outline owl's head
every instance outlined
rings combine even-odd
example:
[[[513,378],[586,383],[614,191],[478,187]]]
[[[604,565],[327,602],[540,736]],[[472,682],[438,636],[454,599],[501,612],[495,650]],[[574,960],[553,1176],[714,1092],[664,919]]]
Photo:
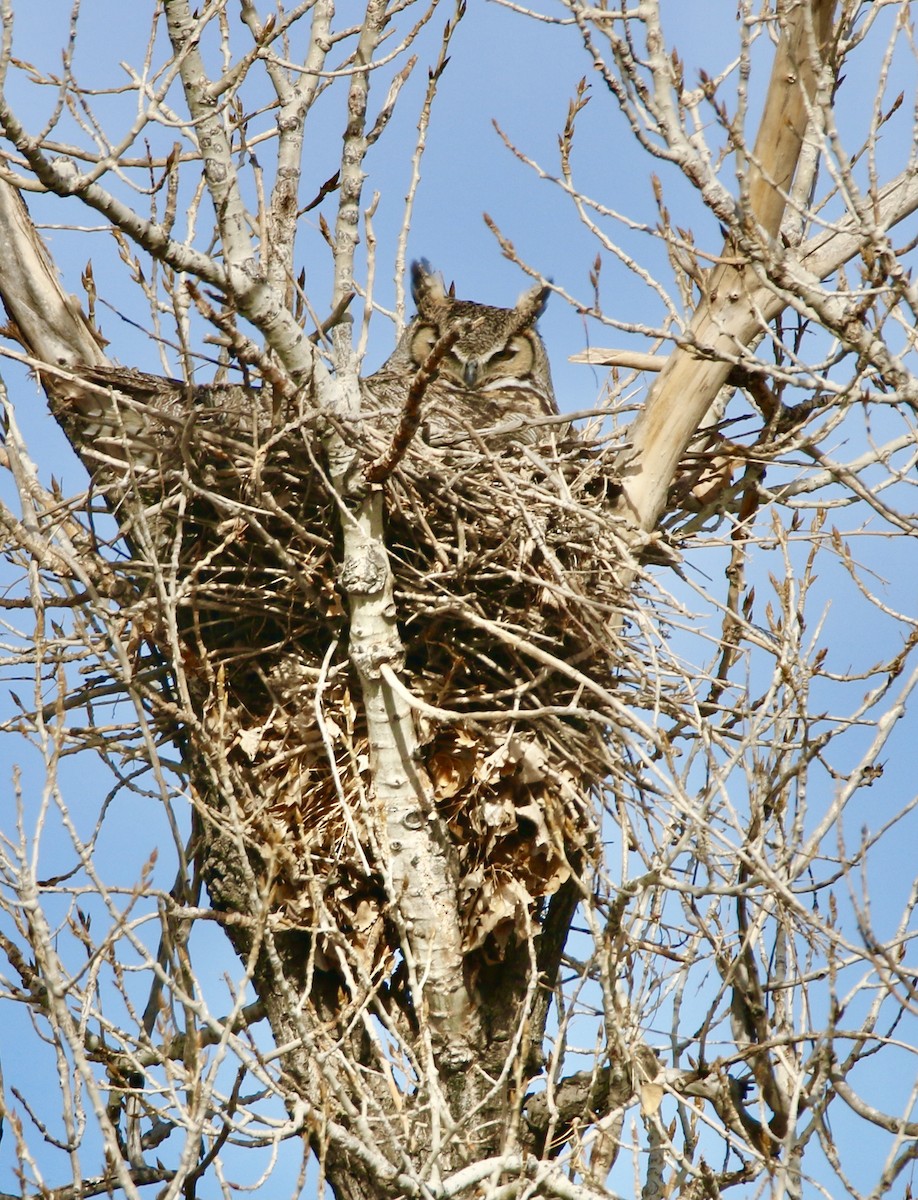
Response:
[[[547,354],[535,327],[550,294],[548,288],[538,285],[522,294],[513,308],[502,308],[456,299],[452,287],[447,292],[441,275],[432,271],[425,259],[412,264],[412,294],[417,306],[417,314],[406,331],[404,345],[411,363],[417,368],[424,363],[437,341],[459,324],[462,332],[439,366],[440,378],[458,387],[481,393],[514,382],[538,389],[551,391]]]

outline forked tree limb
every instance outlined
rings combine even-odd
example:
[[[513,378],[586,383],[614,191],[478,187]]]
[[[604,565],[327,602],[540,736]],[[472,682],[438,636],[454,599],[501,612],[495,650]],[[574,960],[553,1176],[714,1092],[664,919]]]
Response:
[[[894,358],[882,340],[874,335],[866,345],[859,336],[870,333],[866,328],[859,332],[852,324],[845,299],[826,291],[820,283],[855,257],[873,232],[883,238],[888,231],[918,210],[918,175],[910,168],[878,190],[872,202],[873,230],[866,230],[862,218],[853,215],[836,222],[772,265],[773,284],[790,288],[787,294],[759,282],[747,291],[748,308],[753,325],[761,331],[761,321],[769,321],[787,307],[795,307],[803,315],[814,317],[833,330],[844,329],[849,343],[890,374],[896,369],[883,361]],[[590,347],[569,357],[570,362],[654,373],[662,372],[670,356],[663,352],[651,353],[619,348]],[[909,375],[903,370],[897,384],[908,392],[911,386]],[[735,354],[747,344],[739,341],[739,332],[733,340]],[[694,342],[689,351],[701,357],[701,348]]]
[[[684,344],[672,352],[650,392],[641,415],[634,424],[623,481],[623,505],[637,528],[649,533],[660,519],[679,461],[728,376],[732,360],[746,348],[763,329],[762,296],[753,267],[737,260],[737,246],[728,238],[721,263],[706,276],[706,290],[691,322]],[[815,66],[831,31],[837,0],[787,0],[782,6],[783,27],[773,66],[763,116],[752,154],[748,198],[749,235],[766,245],[778,235],[814,103],[817,83]]]

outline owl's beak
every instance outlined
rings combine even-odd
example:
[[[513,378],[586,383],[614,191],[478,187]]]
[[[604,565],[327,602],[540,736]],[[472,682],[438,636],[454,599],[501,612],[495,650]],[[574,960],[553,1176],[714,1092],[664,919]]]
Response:
[[[477,360],[471,359],[464,364],[463,371],[463,379],[466,387],[471,388],[475,386],[478,378],[479,370],[479,364]]]

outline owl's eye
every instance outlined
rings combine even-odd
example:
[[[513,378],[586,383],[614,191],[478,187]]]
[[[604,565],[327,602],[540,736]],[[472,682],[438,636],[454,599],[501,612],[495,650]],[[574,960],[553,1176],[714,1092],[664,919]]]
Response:
[[[419,366],[425,362],[438,339],[438,332],[435,327],[428,325],[422,325],[415,331],[410,344],[410,354],[412,362]]]
[[[531,344],[527,338],[520,336],[513,336],[504,347],[491,355],[488,361],[489,368],[500,367],[502,373],[512,372],[519,375],[523,375],[531,371],[533,366],[533,354]]]

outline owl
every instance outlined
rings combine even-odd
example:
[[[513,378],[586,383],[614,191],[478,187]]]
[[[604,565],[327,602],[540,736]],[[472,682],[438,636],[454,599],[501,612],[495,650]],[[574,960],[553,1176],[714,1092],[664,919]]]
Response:
[[[418,311],[405,330],[393,354],[377,372],[363,381],[374,407],[400,408],[412,379],[429,358],[436,343],[449,331],[459,327],[461,334],[437,366],[437,374],[425,391],[423,433],[432,445],[474,444],[468,432],[473,429],[492,449],[514,443],[550,441],[551,435],[564,436],[569,430],[561,424],[531,424],[535,421],[559,415],[546,349],[534,325],[546,306],[549,290],[539,285],[523,293],[513,308],[502,308],[457,299],[424,259],[412,264],[412,293]]]

